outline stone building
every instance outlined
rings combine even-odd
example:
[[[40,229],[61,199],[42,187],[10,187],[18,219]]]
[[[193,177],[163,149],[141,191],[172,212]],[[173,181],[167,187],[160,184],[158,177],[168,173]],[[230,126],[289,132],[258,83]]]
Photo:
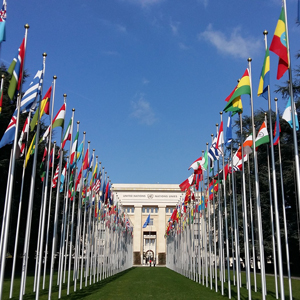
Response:
[[[156,263],[164,265],[166,261],[166,241],[164,237],[167,223],[174,209],[184,195],[181,191],[178,184],[113,184],[112,189],[115,201],[119,201],[124,208],[133,226],[133,265],[149,264],[150,258],[153,262],[155,258]],[[150,213],[150,222],[144,229],[143,226]]]

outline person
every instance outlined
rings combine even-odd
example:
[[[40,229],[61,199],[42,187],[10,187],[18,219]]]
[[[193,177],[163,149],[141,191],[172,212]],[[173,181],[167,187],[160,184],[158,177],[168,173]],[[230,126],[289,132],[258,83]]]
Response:
[[[151,257],[149,261],[150,263],[150,268],[151,266]]]
[[[154,258],[153,265],[155,268],[156,263],[156,259]]]

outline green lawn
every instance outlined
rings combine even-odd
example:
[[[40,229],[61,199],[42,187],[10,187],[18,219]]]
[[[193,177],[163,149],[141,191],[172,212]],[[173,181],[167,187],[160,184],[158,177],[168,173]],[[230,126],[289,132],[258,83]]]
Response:
[[[73,292],[75,286],[71,285],[69,297],[67,296],[66,289],[66,284],[63,285],[62,295],[62,299],[87,299],[91,300],[96,299],[120,299],[124,300],[129,299],[131,300],[136,299],[142,300],[147,299],[203,299],[226,299],[227,295],[222,296],[220,292],[216,293],[208,288],[164,267],[148,268],[150,267],[135,267],[94,284],[89,285],[80,290],[78,284],[76,293]],[[267,299],[275,299],[274,276],[267,276],[267,284],[268,294]],[[33,281],[33,277],[28,276],[26,292],[24,299],[34,299],[35,294],[32,291]],[[292,282],[294,299],[300,299],[300,281],[295,278]],[[245,287],[245,281],[244,274],[242,274],[243,287],[241,289],[241,299],[248,299],[248,293]],[[9,291],[10,279],[5,279],[3,299],[8,299]],[[252,286],[252,299],[261,299],[260,286],[260,276],[257,280],[259,290],[256,294]],[[58,287],[56,284],[56,277],[54,277],[52,299],[58,299]],[[14,296],[12,299],[18,299],[18,291],[20,282],[20,278],[16,278]],[[40,299],[47,299],[48,295],[48,290],[41,290],[40,295]],[[236,299],[236,287],[232,286],[232,299]],[[288,295],[287,279],[286,284],[285,294]],[[225,293],[227,293],[227,282],[224,286]],[[287,295],[286,299],[290,299]]]

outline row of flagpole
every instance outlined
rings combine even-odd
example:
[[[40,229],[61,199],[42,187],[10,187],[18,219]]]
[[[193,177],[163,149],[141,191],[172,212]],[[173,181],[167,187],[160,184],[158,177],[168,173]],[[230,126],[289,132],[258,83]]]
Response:
[[[20,221],[23,201],[27,198],[23,194],[27,163],[34,152],[33,158],[30,185],[22,260],[21,280],[18,299],[22,299],[26,292],[30,239],[32,231],[32,217],[34,201],[36,197],[36,186],[38,150],[39,145],[44,145],[42,189],[38,229],[33,291],[35,292],[35,298],[39,299],[40,289],[45,289],[48,257],[50,262],[50,271],[48,293],[48,298],[51,300],[54,272],[57,272],[58,297],[61,298],[62,286],[65,281],[66,272],[68,273],[67,294],[69,294],[71,281],[74,281],[74,291],[76,291],[77,280],[80,280],[80,290],[83,286],[83,277],[86,285],[89,277],[91,283],[113,275],[132,266],[132,227],[122,206],[114,200],[111,190],[111,183],[96,155],[96,164],[94,149],[90,160],[89,143],[84,157],[85,131],[82,142],[78,147],[79,122],[77,122],[77,133],[73,142],[73,128],[75,109],[72,110],[72,116],[68,127],[64,136],[64,125],[66,110],[66,101],[67,95],[64,94],[64,103],[54,118],[55,85],[57,77],[53,76],[53,83],[46,95],[42,97],[46,60],[46,53],[43,54],[43,68],[35,75],[36,85],[30,85],[28,90],[22,95],[22,83],[28,31],[29,26],[25,24],[25,36],[18,53],[17,57],[13,62],[8,90],[8,95],[13,101],[17,93],[16,110],[7,129],[1,139],[0,148],[12,143],[1,233],[0,288],[0,299],[6,298],[3,294],[4,277],[7,260],[8,239],[10,226],[12,198],[13,189],[21,188],[18,212],[9,297],[13,297],[18,242],[20,235]],[[56,149],[56,142],[52,143],[52,130],[57,127],[62,127],[58,153],[59,160],[54,174],[54,169]],[[40,139],[41,125],[41,118],[44,113],[49,114],[50,98],[52,98],[50,125]],[[21,186],[15,182],[15,171],[16,159],[24,157]],[[22,113],[29,113],[19,138],[19,131],[20,119]],[[70,153],[65,161],[63,148],[68,139],[70,143]],[[34,130],[36,124],[36,131],[29,147],[29,127]],[[52,196],[55,187],[56,191],[54,216],[50,216],[53,207]],[[56,271],[57,249],[59,245],[58,268]],[[53,236],[49,236],[51,223],[53,223]],[[1,86],[2,95],[4,78],[2,75]],[[59,242],[58,237],[59,227],[61,229]],[[47,249],[51,247],[50,258]],[[36,114],[30,119],[36,108]],[[88,179],[92,171],[92,180]],[[63,200],[63,208],[59,207]],[[43,272],[43,281],[41,277]]]
[[[172,269],[200,283],[200,279],[202,275],[202,284],[209,282],[212,290],[212,278],[215,278],[215,288],[217,293],[218,269],[222,295],[223,295],[227,268],[227,282],[228,298],[231,299],[231,288],[230,259],[232,259],[233,277],[233,283],[237,290],[237,298],[240,299],[241,277],[241,252],[238,222],[242,218],[244,234],[245,270],[248,298],[252,299],[250,263],[250,239],[252,243],[252,249],[254,280],[254,290],[257,291],[256,274],[256,259],[260,257],[261,287],[262,300],[266,298],[267,292],[263,232],[263,222],[268,221],[262,219],[260,190],[260,185],[257,147],[263,144],[267,145],[267,153],[269,184],[270,207],[276,298],[278,298],[278,288],[280,293],[280,299],[285,299],[282,257],[281,232],[277,188],[281,189],[284,235],[289,287],[289,298],[292,299],[292,290],[288,238],[287,222],[286,218],[280,142],[279,112],[275,98],[276,114],[276,120],[273,140],[271,97],[270,88],[268,80],[270,65],[269,51],[267,45],[267,31],[264,31],[266,54],[258,95],[261,95],[268,100],[268,123],[267,116],[257,135],[255,128],[252,86],[251,58],[248,59],[248,68],[234,90],[226,99],[228,103],[225,108],[225,112],[239,113],[240,129],[240,146],[234,155],[231,142],[230,147],[229,162],[226,166],[223,133],[222,112],[220,130],[217,125],[217,138],[212,140],[212,145],[210,149],[190,166],[195,172],[180,185],[181,191],[186,191],[186,195],[172,215],[166,228],[167,244],[167,266]],[[300,180],[298,146],[296,129],[297,123],[293,93],[286,9],[286,4],[283,0],[283,7],[270,48],[270,50],[279,56],[277,79],[280,79],[287,70],[289,75],[290,112],[289,116],[293,134],[295,167],[298,209],[300,205]],[[242,105],[240,96],[245,94],[250,94],[251,114],[251,130],[252,134],[243,142]],[[257,217],[258,241],[259,255],[255,254],[253,208]],[[278,145],[278,155],[280,178],[280,188],[276,179],[276,171],[274,145]],[[253,153],[253,166],[255,193],[251,191],[250,162],[250,153]],[[213,172],[210,180],[208,160],[209,155],[212,167],[217,159],[217,178]],[[238,173],[241,169],[241,191],[237,190],[236,182]],[[232,239],[232,256],[229,251],[229,228],[231,228]],[[247,180],[245,162],[248,162],[248,194],[246,184]],[[241,199],[242,211],[238,211],[237,198]],[[230,200],[229,212],[227,199],[228,195],[232,200],[232,211]],[[231,132],[227,138],[227,147],[232,139]],[[205,172],[207,176],[207,188],[204,188]],[[255,210],[252,206],[252,196],[256,201]],[[222,155],[222,168],[219,168],[219,159]],[[195,194],[195,186],[198,191],[201,180],[200,191]],[[229,214],[234,223],[228,221]],[[211,235],[214,239],[214,244],[211,243]],[[286,49],[283,53],[277,49]],[[211,268],[214,260],[215,269]],[[212,227],[211,222],[212,216],[214,221]],[[196,215],[196,221],[191,215]],[[251,239],[249,235],[249,227],[251,232]],[[271,148],[271,157],[268,155]],[[250,221],[247,219],[250,212]],[[279,286],[276,285],[279,277]],[[281,42],[285,39],[287,44]],[[197,224],[199,229],[194,229]],[[226,245],[226,251],[222,246]],[[210,277],[208,280],[208,268]],[[218,240],[218,250],[216,244]],[[211,250],[213,245],[213,255]]]

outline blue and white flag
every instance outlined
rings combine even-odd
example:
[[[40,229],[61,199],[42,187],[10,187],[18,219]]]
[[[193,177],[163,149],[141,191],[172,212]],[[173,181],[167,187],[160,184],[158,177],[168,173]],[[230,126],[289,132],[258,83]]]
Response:
[[[41,87],[43,80],[43,72],[42,70],[38,70],[33,80],[30,84],[28,89],[26,91],[21,100],[21,107],[20,112],[23,113],[29,112],[29,110],[35,111],[37,100],[37,96],[40,95]]]
[[[293,129],[292,115],[291,102],[290,96],[287,103],[287,105],[282,116],[282,119],[286,120]],[[297,114],[296,107],[294,103],[295,119],[296,127],[296,131],[300,130],[299,129],[299,124]]]
[[[232,141],[232,113],[230,110],[228,117],[227,127],[226,132],[226,138],[225,145],[228,146],[229,146]]]
[[[150,223],[150,214],[149,214],[143,226],[143,228],[146,228]]]
[[[16,109],[5,132],[4,133],[0,142],[0,148],[1,148],[8,144],[12,144],[14,140],[15,136],[16,125],[17,117],[17,109]]]
[[[208,152],[208,156],[210,157],[211,161],[219,160],[220,154],[220,152],[217,148],[216,150],[217,137],[215,137],[210,148]]]

